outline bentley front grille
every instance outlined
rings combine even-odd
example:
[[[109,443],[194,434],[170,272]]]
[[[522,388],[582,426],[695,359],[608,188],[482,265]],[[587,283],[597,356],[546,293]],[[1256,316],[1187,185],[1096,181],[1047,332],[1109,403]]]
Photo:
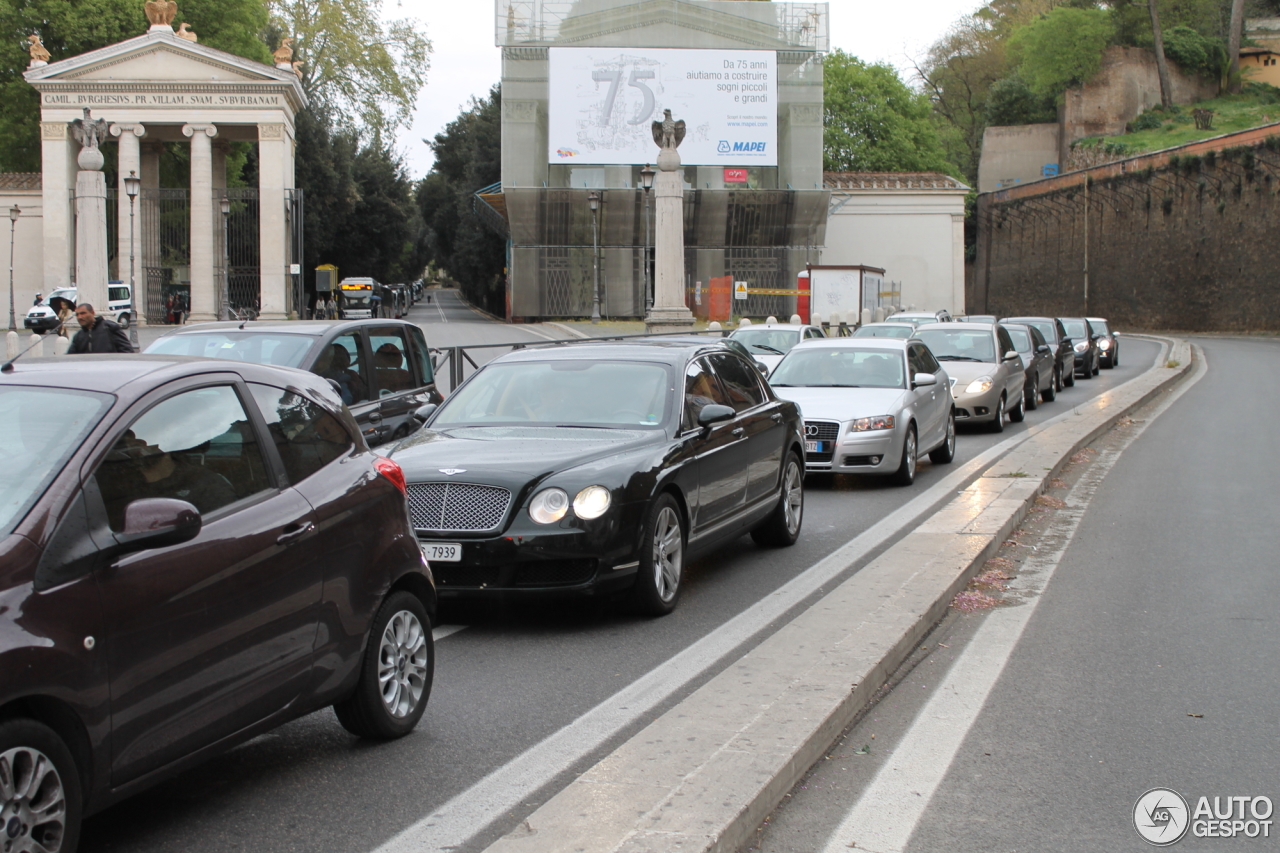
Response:
[[[511,492],[505,488],[476,484],[452,482],[410,483],[407,488],[411,519],[416,530],[441,533],[496,531],[501,525],[511,501]]]

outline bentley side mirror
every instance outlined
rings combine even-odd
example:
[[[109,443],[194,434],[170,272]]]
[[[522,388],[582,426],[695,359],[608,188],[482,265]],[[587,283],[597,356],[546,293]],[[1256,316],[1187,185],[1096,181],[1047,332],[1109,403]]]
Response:
[[[914,375],[912,383],[914,387],[924,387],[933,386],[938,382],[934,374],[921,372]]]
[[[176,545],[195,539],[202,527],[202,517],[194,505],[185,501],[167,498],[144,498],[129,503],[125,509],[123,531],[115,537],[125,552]]]

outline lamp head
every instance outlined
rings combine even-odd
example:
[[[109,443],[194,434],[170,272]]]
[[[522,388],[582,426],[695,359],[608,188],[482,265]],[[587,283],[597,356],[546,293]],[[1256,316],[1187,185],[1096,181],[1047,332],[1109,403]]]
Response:
[[[136,172],[131,170],[128,176],[124,178],[125,189],[127,196],[131,199],[135,198],[139,193],[141,184],[141,180],[136,174]]]
[[[15,223],[19,217],[21,212],[19,206],[15,205],[9,209],[9,217],[11,222]]]
[[[224,218],[229,216],[231,207],[229,198],[224,194],[220,199],[220,211]]]
[[[590,210],[594,212],[598,209],[599,203],[599,195],[593,191],[588,194],[588,201]]]
[[[650,164],[646,164],[640,172],[641,185],[646,192],[652,188],[656,171],[652,168]]]

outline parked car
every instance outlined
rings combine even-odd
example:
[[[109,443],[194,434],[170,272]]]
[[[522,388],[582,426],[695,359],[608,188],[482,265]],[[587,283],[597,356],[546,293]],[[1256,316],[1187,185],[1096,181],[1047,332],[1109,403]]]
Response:
[[[73,312],[78,303],[78,292],[76,287],[57,289],[51,292],[43,304],[31,307],[23,320],[24,328],[42,335],[58,328],[60,322],[57,312],[64,302]],[[131,314],[130,287],[127,283],[113,282],[108,284],[108,303],[104,311],[101,306],[94,306],[97,313],[113,320],[126,329],[132,320]],[[73,335],[79,329],[72,318],[69,333]]]
[[[1074,354],[1074,372],[1088,380],[1100,372],[1101,359],[1098,335],[1085,318],[1064,318],[1059,318],[1062,323],[1068,337],[1071,341]]]
[[[1100,368],[1111,369],[1118,365],[1118,357],[1119,333],[1111,331],[1106,319],[1094,317],[1085,318],[1097,337]]]
[[[851,338],[872,338],[877,337],[901,339],[906,339],[914,336],[916,324],[899,322],[887,322],[871,323],[860,326],[852,333]]]
[[[369,320],[216,322],[182,326],[156,340],[145,349],[147,353],[206,357],[301,368],[331,380],[356,419],[367,442],[374,446],[406,437],[419,427],[412,414],[424,404],[441,402],[423,331],[410,323],[388,319]]]
[[[1014,422],[1021,422],[1025,416],[1025,368],[1009,337],[1008,331],[998,324],[945,323],[919,327],[917,334],[949,374],[957,421],[986,422],[995,433],[1003,431],[1005,413]]]
[[[1056,398],[1056,364],[1053,352],[1037,329],[1025,324],[1001,324],[1008,332],[1015,349],[1023,360],[1026,375],[1025,390],[1025,401],[1026,409],[1033,410],[1037,408],[1041,397],[1048,403]]]
[[[890,475],[898,485],[913,484],[919,457],[927,452],[935,463],[951,463],[955,450],[955,422],[947,374],[921,341],[886,338],[844,338],[798,343],[774,370],[769,384],[779,396],[797,403],[805,417],[806,471]]]
[[[396,447],[390,456],[405,469],[412,520],[444,598],[555,595],[625,595],[639,612],[657,617],[672,611],[678,602],[686,559],[748,532],[762,546],[789,546],[800,536],[803,508],[803,443],[801,418],[795,404],[778,399],[750,362],[717,343],[649,339],[524,348],[492,360],[467,379],[441,406],[425,413],[425,428]]]
[[[952,318],[952,322],[990,323],[997,323],[997,316],[986,314],[975,314],[973,315],[960,315]]]
[[[342,726],[366,738],[397,738],[414,729],[429,699],[434,663],[431,629],[436,600],[431,574],[410,528],[400,467],[368,450],[352,418],[325,381],[301,371],[251,364],[167,357],[98,355],[20,361],[0,378],[0,440],[6,473],[0,487],[0,783],[6,845],[18,850],[75,850],[81,818],[289,720],[333,704]]]
[[[747,347],[753,358],[763,364],[770,372],[780,362],[785,354],[800,341],[826,338],[821,327],[804,324],[795,325],[778,323],[771,323],[741,327],[733,331],[729,337]]]
[[[952,322],[952,316],[944,309],[932,312],[924,311],[906,311],[896,313],[887,317],[885,322],[911,322],[918,326],[927,323],[935,323]]]
[[[769,373],[769,368],[752,354],[750,350],[740,341],[731,337],[723,337],[713,334],[702,334],[676,335],[668,334],[652,337],[653,340],[688,343],[702,346],[718,344],[738,354],[755,366],[762,375],[767,377]],[[637,335],[633,340],[648,339]]]
[[[1004,318],[999,322],[1008,324],[1017,323],[1032,326],[1038,330],[1055,353],[1057,377],[1055,389],[1061,391],[1064,386],[1069,387],[1074,385],[1074,372],[1075,354],[1072,344],[1060,319],[1049,317],[1030,316]]]

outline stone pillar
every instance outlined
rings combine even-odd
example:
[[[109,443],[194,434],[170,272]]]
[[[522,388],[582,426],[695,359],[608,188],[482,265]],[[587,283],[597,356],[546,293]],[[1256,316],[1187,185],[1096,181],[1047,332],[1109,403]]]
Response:
[[[78,147],[70,138],[66,122],[41,122],[42,150],[42,220],[43,242],[43,293],[69,286],[72,280],[73,232],[74,228],[72,198],[78,168],[76,162]]]
[[[124,124],[116,123],[111,125],[111,132],[118,140],[117,244],[118,277],[127,284],[130,280],[129,261],[131,245],[130,224],[131,207],[124,180],[132,170],[141,179],[142,170],[140,138],[146,133],[142,124]],[[144,281],[141,268],[142,244],[140,199],[135,199],[132,210],[132,244],[134,259],[133,279],[137,290],[142,291]],[[142,320],[142,292],[135,292],[133,296],[137,317],[131,318],[134,323]]]
[[[77,157],[80,169],[77,173],[75,195],[75,276],[78,303],[91,303],[99,313],[107,314],[108,295],[107,291],[108,269],[106,191],[105,176],[102,171],[103,156],[96,147],[83,147]]]
[[[952,306],[949,310],[954,314],[966,314],[965,283],[964,214],[952,214],[952,269],[951,296]]]
[[[288,246],[289,236],[286,225],[285,194],[286,181],[291,171],[291,142],[284,124],[259,124],[259,213],[260,235],[260,316],[264,319],[284,319],[287,311],[286,286],[288,279]]]
[[[211,124],[187,124],[182,127],[183,134],[191,138],[190,155],[190,269],[191,307],[190,320],[216,320],[218,303],[215,289],[214,218],[211,139],[217,135],[217,127]]]
[[[693,316],[685,304],[683,193],[680,158],[675,148],[665,148],[660,151],[657,161],[658,173],[654,180],[655,212],[655,269],[654,304],[645,319],[647,332],[680,331],[693,329]]]

